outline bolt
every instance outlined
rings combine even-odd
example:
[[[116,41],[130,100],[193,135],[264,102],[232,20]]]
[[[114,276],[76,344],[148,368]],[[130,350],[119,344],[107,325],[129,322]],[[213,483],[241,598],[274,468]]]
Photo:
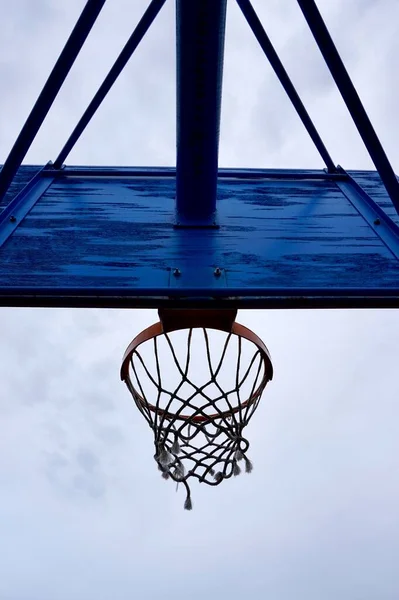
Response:
[[[379,218],[377,218],[374,220],[374,224],[376,225],[380,225],[381,222]]]
[[[12,223],[16,222],[16,220],[17,220],[15,216],[11,215],[13,216],[10,216],[9,221]]]
[[[179,277],[181,275],[181,271],[177,268],[173,269],[173,274],[175,277]]]
[[[217,277],[220,277],[222,273],[222,270],[218,267],[216,267],[214,271],[214,275]]]

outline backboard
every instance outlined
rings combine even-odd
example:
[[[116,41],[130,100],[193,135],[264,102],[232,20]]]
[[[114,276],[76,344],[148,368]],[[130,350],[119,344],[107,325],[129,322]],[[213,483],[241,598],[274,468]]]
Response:
[[[0,300],[3,305],[148,307],[233,305],[237,307],[376,306],[396,306],[399,298],[399,234],[398,219],[376,172],[361,172],[328,174],[322,171],[253,171],[221,170],[219,174],[216,218],[217,228],[176,228],[175,201],[176,175],[173,169],[142,169],[66,168],[58,173],[49,167],[40,171],[0,215]],[[14,184],[14,191],[33,173],[31,167],[21,167]]]
[[[89,0],[81,17],[0,174],[0,304],[13,306],[202,307],[268,308],[339,307],[391,307],[399,305],[399,184],[313,1],[298,2],[378,171],[347,172],[334,164],[248,0],[236,0],[325,163],[326,170],[218,169],[218,149],[226,0],[177,0],[177,168],[96,167],[64,166],[64,160],[165,2],[153,0],[106,79],[56,160],[44,167],[20,166],[23,159],[104,2]]]

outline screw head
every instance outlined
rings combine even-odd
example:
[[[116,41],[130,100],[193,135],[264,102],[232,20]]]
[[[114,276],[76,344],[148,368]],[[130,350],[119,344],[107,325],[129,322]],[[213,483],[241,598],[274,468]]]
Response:
[[[173,274],[176,278],[177,277],[181,275],[181,271],[177,268],[173,269]]]
[[[12,223],[16,222],[17,219],[16,218],[13,214],[11,217],[10,215],[9,221]]]
[[[220,277],[222,273],[222,270],[218,267],[216,267],[214,271],[214,275],[217,277]]]
[[[376,225],[380,225],[381,222],[379,218],[377,218],[374,220],[374,224]]]

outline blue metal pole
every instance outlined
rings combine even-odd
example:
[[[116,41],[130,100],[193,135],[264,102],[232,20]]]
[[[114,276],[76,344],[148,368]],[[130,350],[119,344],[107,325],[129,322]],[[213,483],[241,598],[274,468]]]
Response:
[[[48,79],[45,84],[10,153],[3,166],[0,176],[0,199],[4,196],[43,122],[72,66],[96,20],[106,0],[88,0]]]
[[[226,12],[227,0],[176,0],[177,64],[177,135],[176,192],[177,226],[210,227],[215,226],[219,138]]]
[[[314,0],[297,0],[319,48],[341,94],[364,143],[387,191],[399,215],[399,183],[388,159],[347,71],[320,13]]]
[[[298,94],[269,38],[249,0],[236,0],[249,25],[274,71],[287,94],[318,151],[325,163],[329,172],[336,172],[336,167],[321,138]]]
[[[54,163],[54,168],[60,168],[95,113],[119,76],[156,17],[166,0],[152,0],[138,24],[106,77],[70,136]]]

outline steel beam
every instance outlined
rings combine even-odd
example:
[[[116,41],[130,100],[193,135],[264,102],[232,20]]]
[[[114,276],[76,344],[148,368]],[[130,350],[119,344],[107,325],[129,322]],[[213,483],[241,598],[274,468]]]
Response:
[[[373,127],[334,43],[319,11],[314,0],[297,0],[318,46],[352,117],[352,118],[387,191],[399,215],[399,183],[397,178]]]
[[[177,226],[215,226],[215,218],[217,183],[219,137],[226,13],[227,0],[176,0],[177,64],[177,176],[176,188]]]
[[[84,113],[58,156],[54,162],[54,168],[60,168],[87,126],[104,99],[121,73],[134,52],[158,14],[166,0],[153,0],[150,4],[120,54]]]
[[[105,308],[194,308],[283,309],[320,309],[399,308],[399,289],[351,289],[347,288],[325,289],[303,288],[277,289],[246,289],[244,295],[242,289],[229,289],[229,296],[226,297],[226,290],[212,290],[212,296],[207,289],[187,289],[182,296],[181,290],[171,288],[165,289],[129,290],[128,288],[114,289],[93,288],[89,289],[76,289],[66,288],[55,289],[27,288],[18,288],[0,289],[0,306],[40,307]]]
[[[52,105],[58,93],[98,16],[106,0],[88,0],[76,24],[38,98],[15,143],[0,173],[0,199],[5,195],[14,177]]]
[[[288,96],[320,155],[324,161],[329,172],[336,172],[336,167],[321,138],[297,92],[293,84],[258,17],[249,0],[236,0],[250,27],[274,71]]]

